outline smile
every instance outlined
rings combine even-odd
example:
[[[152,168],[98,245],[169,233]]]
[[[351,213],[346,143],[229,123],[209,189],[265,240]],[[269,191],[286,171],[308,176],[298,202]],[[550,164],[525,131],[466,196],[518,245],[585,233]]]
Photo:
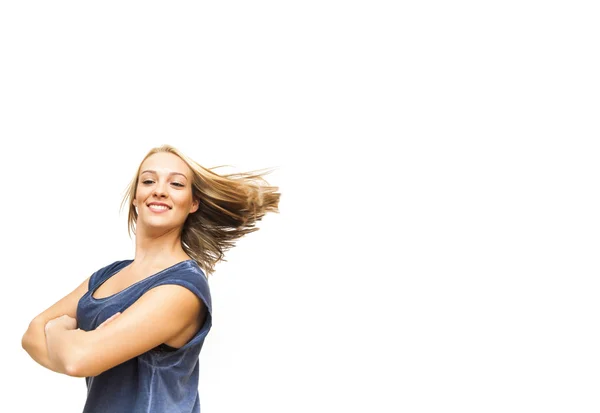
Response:
[[[164,212],[170,209],[168,206],[152,204],[147,206],[149,207],[149,209],[155,212]]]

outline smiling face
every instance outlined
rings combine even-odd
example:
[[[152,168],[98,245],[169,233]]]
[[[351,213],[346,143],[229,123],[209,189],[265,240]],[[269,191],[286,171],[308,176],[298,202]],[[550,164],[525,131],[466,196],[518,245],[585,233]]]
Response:
[[[165,152],[158,152],[143,160],[137,182],[137,187],[133,205],[136,206],[138,215],[137,226],[143,225],[151,227],[159,227],[166,230],[182,226],[189,214],[195,212],[200,204],[192,196],[192,171],[183,160],[174,154]]]

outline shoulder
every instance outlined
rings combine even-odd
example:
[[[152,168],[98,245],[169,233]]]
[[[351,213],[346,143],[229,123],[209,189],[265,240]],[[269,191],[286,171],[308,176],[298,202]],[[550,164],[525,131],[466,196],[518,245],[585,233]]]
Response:
[[[208,278],[205,273],[195,260],[190,260],[186,261],[187,265],[186,268],[189,273],[200,280],[202,284],[206,284],[208,287]]]
[[[208,308],[211,309],[211,297],[209,284],[204,272],[195,261],[189,260],[180,263],[171,271],[163,277],[153,282],[150,288],[152,289],[164,285],[178,285],[189,290],[201,299]]]
[[[205,274],[196,261],[192,260],[185,260],[187,261],[182,261],[172,267],[168,273],[173,279],[178,277],[195,281],[197,283],[200,285],[208,285],[208,279]]]
[[[127,264],[132,262],[132,260],[116,260],[118,261],[114,261],[109,264],[102,267],[95,272],[97,273],[103,273]]]
[[[90,277],[90,284],[93,284],[97,280],[103,278],[106,274],[110,274],[116,271],[132,262],[132,260],[125,259],[127,260],[120,260],[114,261],[109,264],[102,267],[94,272]]]

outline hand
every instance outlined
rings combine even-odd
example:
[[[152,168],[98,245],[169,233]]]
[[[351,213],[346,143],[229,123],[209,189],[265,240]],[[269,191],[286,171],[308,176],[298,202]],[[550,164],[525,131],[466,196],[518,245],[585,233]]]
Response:
[[[63,326],[66,330],[73,330],[77,328],[77,321],[76,319],[65,314],[61,316],[51,320],[46,323],[45,328],[46,332],[55,326],[59,325]]]
[[[121,313],[119,311],[112,316],[107,319],[96,328],[96,330],[97,330],[105,326],[112,321],[118,317]]]

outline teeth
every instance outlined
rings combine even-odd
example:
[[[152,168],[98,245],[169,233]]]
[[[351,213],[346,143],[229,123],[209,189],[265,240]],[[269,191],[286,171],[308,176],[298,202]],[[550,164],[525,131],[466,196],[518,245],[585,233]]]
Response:
[[[160,205],[150,205],[148,206],[152,209],[157,209],[164,210],[168,209],[168,207]]]

